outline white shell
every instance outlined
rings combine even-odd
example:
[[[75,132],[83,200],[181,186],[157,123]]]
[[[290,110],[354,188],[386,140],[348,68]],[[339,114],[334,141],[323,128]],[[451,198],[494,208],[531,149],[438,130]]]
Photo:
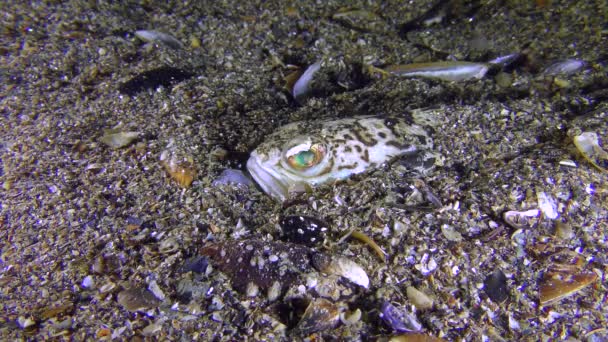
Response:
[[[555,199],[549,195],[544,192],[538,192],[537,195],[538,204],[541,211],[546,218],[553,220],[559,217],[559,213],[557,207],[557,203]]]
[[[139,30],[135,32],[135,36],[142,40],[146,42],[160,42],[174,49],[179,49],[184,47],[181,42],[172,36],[168,34],[156,31],[150,30]]]
[[[520,229],[525,228],[529,228],[534,225],[534,220],[538,217],[540,213],[540,209],[533,209],[526,211],[508,211],[503,214],[503,217],[507,224],[508,224],[514,228]]]
[[[402,65],[389,66],[386,70],[392,74],[401,77],[416,77],[431,78],[457,82],[473,79],[480,79],[485,76],[489,69],[489,65],[484,63],[462,62],[432,62],[430,63],[417,63]]]
[[[310,90],[309,85],[315,74],[319,70],[321,66],[321,62],[316,62],[308,67],[302,75],[294,85],[292,92],[293,98],[297,100],[301,98],[307,94]]]
[[[573,140],[575,145],[582,155],[597,168],[603,171],[608,171],[606,167],[604,166],[608,164],[608,154],[599,144],[599,138],[597,134],[593,132],[585,132],[580,135],[573,138]]]
[[[369,279],[366,273],[361,266],[350,260],[344,257],[331,257],[331,260],[324,259],[329,262],[319,263],[319,271],[326,273],[341,276],[362,287],[367,288],[369,287]]]

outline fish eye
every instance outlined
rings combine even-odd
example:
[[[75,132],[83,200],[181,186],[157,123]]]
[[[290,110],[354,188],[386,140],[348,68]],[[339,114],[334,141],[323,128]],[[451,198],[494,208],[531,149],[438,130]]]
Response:
[[[304,170],[313,167],[321,162],[325,155],[325,149],[322,145],[318,144],[314,144],[308,149],[304,149],[293,151],[293,154],[289,155],[289,154],[286,155],[287,163],[292,167],[297,170]]]

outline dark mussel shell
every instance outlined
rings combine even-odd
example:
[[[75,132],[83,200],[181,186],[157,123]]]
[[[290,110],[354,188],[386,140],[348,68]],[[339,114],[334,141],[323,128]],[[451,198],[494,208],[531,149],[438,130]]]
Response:
[[[286,216],[281,218],[280,223],[283,240],[308,246],[313,247],[321,244],[324,240],[329,229],[329,225],[325,222],[319,219],[308,216],[292,215],[294,216]]]

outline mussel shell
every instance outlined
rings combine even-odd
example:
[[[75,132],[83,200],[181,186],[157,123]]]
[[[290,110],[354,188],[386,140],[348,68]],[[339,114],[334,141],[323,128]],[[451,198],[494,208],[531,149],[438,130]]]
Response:
[[[532,228],[533,226],[537,224],[539,213],[540,215],[540,210],[536,209],[532,209],[527,211],[508,211],[503,214],[503,217],[506,223],[512,227],[518,229]]]
[[[381,313],[380,315],[382,319],[389,327],[395,331],[400,332],[411,332],[420,331],[422,328],[421,324],[416,320],[415,316],[412,315],[399,309],[387,301],[384,301],[381,307]]]
[[[319,298],[312,301],[308,306],[299,322],[294,330],[295,333],[303,335],[308,335],[317,332],[334,328],[338,325],[340,318],[340,307],[327,299]]]
[[[588,271],[575,272],[572,271],[568,272],[546,272],[539,285],[539,297],[540,305],[544,306],[552,304],[560,300],[573,295],[595,282],[598,277],[594,272]]]
[[[505,274],[499,269],[498,269],[486,277],[484,281],[484,290],[490,299],[496,303],[501,303],[508,299],[509,295],[509,289],[507,285],[507,279]]]

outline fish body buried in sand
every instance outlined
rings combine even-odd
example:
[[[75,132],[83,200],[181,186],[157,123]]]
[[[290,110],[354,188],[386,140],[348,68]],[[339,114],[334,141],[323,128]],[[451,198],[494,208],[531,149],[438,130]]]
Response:
[[[364,116],[334,120],[303,122],[295,122],[282,127],[276,132],[268,136],[266,140],[252,152],[247,164],[247,168],[254,179],[267,194],[280,201],[285,201],[289,196],[290,191],[307,186],[313,187],[325,183],[343,179],[376,167],[398,156],[405,155],[412,156],[410,167],[417,172],[423,173],[434,166],[434,156],[429,151],[432,147],[432,140],[423,127],[415,124],[415,117],[410,112],[398,117]]]

